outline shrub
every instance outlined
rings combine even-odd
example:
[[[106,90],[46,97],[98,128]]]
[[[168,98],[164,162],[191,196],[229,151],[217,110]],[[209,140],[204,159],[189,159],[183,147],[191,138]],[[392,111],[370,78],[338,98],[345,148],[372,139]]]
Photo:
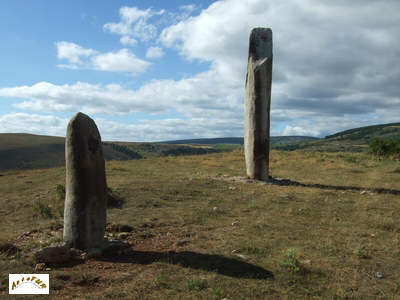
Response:
[[[207,288],[208,286],[207,280],[205,279],[195,279],[188,282],[188,287],[189,291],[193,291],[194,290],[196,291],[200,291]]]
[[[291,272],[299,272],[303,271],[303,268],[300,263],[296,256],[295,249],[293,248],[289,248],[285,251],[282,251],[283,257],[284,255],[284,259],[280,264],[281,266],[287,269]]]
[[[357,255],[360,258],[365,259],[369,259],[370,257],[364,249],[356,248],[353,250],[353,254]]]
[[[374,154],[374,155],[383,156],[387,156],[392,155],[398,153],[400,153],[400,144],[396,141],[392,139],[388,138],[377,137],[373,137],[369,145],[370,149],[370,152]]]
[[[66,194],[64,185],[58,184],[56,187],[56,194],[55,209],[58,216],[63,217],[64,215],[64,210],[65,194]]]
[[[108,196],[107,203],[107,208],[121,208],[124,203],[124,200],[114,191],[110,188],[107,188],[107,198]]]
[[[40,216],[44,218],[51,218],[53,217],[53,213],[51,207],[47,204],[42,203],[40,200],[38,200],[34,202],[33,210]]]
[[[64,201],[65,197],[65,186],[60,184],[59,183],[56,187],[56,192],[57,200],[61,200]]]

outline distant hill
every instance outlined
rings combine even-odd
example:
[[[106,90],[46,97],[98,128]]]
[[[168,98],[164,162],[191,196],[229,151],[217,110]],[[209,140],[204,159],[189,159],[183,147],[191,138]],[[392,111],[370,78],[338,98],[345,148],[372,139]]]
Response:
[[[199,144],[203,145],[220,144],[236,144],[243,145],[243,137],[228,137],[224,138],[209,138],[189,139],[182,140],[164,141],[163,141],[159,143],[168,144]]]
[[[2,133],[0,137],[0,170],[45,168],[65,165],[65,138],[61,137],[47,136],[17,133]],[[180,140],[155,143],[121,142],[103,142],[103,152],[106,160],[125,160],[164,156],[192,155],[212,153],[231,150],[240,147],[243,143],[243,137],[228,137],[226,138],[198,139]],[[385,124],[369,126],[351,129],[330,135],[322,139],[310,137],[294,136],[279,136],[271,137],[270,145],[272,149],[283,150],[326,151],[332,152],[341,151],[360,152],[368,150],[368,144],[374,136],[391,138],[400,141],[400,123]]]
[[[368,150],[368,146],[373,137],[382,137],[389,138],[400,141],[400,123],[390,123],[386,124],[383,124],[368,126],[346,130],[327,136],[323,139],[319,139],[314,141],[301,142],[277,146],[276,149],[283,150],[294,150],[317,151],[321,151],[336,152],[340,151],[349,152],[364,152]]]
[[[60,137],[34,135],[28,134],[10,134],[6,133],[4,134],[0,134],[0,170],[15,169],[43,168],[47,167],[58,166],[64,164],[64,138]]]
[[[228,137],[224,138],[212,138],[192,139],[180,140],[168,141],[160,142],[167,144],[193,144],[209,145],[222,144],[232,144],[243,145],[244,141],[244,137]],[[304,136],[271,136],[270,141],[270,146],[273,147],[276,145],[286,144],[315,140],[319,138]]]
[[[36,135],[20,133],[2,133],[0,136],[0,170],[19,169],[30,169],[45,168],[65,165],[65,138],[61,137]],[[103,151],[105,160],[120,160],[139,159],[148,157],[163,156],[192,155],[218,152],[224,150],[215,148],[196,145],[173,145],[154,143],[105,142],[104,142],[103,143]]]
[[[375,125],[357,128],[352,129],[336,133],[335,134],[326,136],[326,139],[347,140],[361,140],[369,143],[370,140],[375,136],[390,138],[400,141],[400,123],[391,123],[385,124]]]

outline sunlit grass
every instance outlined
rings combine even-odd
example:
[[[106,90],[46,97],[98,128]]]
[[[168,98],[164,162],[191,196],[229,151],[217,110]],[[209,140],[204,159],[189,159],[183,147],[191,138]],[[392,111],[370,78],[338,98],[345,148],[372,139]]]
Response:
[[[285,178],[305,184],[284,186],[229,181],[233,176],[245,176],[244,159],[241,149],[229,153],[220,153],[198,156],[165,157],[130,161],[114,161],[106,163],[107,182],[112,191],[124,200],[122,207],[107,209],[107,222],[130,225],[133,229],[129,240],[135,250],[154,259],[146,264],[133,260],[129,262],[89,261],[82,265],[52,270],[55,289],[51,291],[55,295],[73,297],[98,297],[140,299],[214,299],[313,298],[373,298],[380,297],[395,298],[400,292],[400,265],[398,246],[400,242],[400,198],[398,194],[373,192],[378,188],[400,192],[400,175],[398,161],[378,160],[366,154],[287,152],[272,151],[270,161],[271,175],[275,178]],[[0,179],[0,240],[16,244],[23,252],[53,241],[59,241],[61,232],[56,228],[62,220],[57,213],[48,218],[41,217],[34,208],[37,201],[54,209],[54,200],[58,197],[57,186],[65,184],[65,168],[4,172]],[[225,275],[223,271],[196,267],[196,261],[180,261],[168,260],[168,251],[208,255],[204,259],[228,259],[246,263],[272,272],[275,278],[265,279]],[[8,273],[33,272],[34,265],[19,254],[8,256],[0,253],[0,267],[3,271],[0,280],[0,289],[3,294],[7,293]],[[40,230],[23,240],[16,237],[35,229]],[[331,187],[324,189],[306,186],[320,183]],[[383,273],[382,279],[376,276],[377,272]]]

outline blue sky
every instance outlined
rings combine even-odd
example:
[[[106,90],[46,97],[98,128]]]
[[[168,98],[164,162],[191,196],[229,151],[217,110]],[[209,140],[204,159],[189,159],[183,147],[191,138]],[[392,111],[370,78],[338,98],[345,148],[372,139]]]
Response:
[[[400,2],[396,0],[321,1],[317,0],[286,0],[154,1],[87,0],[83,1],[15,0],[0,2],[0,132],[19,132],[63,136],[69,119],[79,110],[94,118],[104,140],[147,141],[209,137],[243,136],[244,83],[246,70],[249,31],[254,27],[271,27],[273,32],[274,51],[271,115],[271,135],[301,135],[322,136],[349,128],[389,122],[400,122],[400,43],[398,39]]]

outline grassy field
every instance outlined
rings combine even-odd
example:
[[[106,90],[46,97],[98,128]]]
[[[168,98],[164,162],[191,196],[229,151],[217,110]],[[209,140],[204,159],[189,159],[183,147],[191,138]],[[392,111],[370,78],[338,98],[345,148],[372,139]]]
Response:
[[[124,237],[132,245],[133,254],[89,260],[74,266],[54,268],[41,273],[50,273],[50,292],[54,297],[88,299],[286,299],[324,299],[373,298],[396,299],[400,292],[400,162],[393,160],[378,160],[364,153],[287,152],[272,151],[270,159],[271,175],[275,178],[289,178],[288,185],[270,185],[258,182],[235,181],[236,177],[245,175],[243,154],[241,150],[230,152],[193,156],[163,157],[126,161],[111,161],[106,163],[107,181],[113,192],[125,201],[121,208],[108,209],[108,223],[132,226],[132,231]],[[65,168],[60,167],[48,169],[0,172],[0,244],[11,243],[19,249],[16,253],[1,247],[0,262],[0,295],[8,297],[8,273],[34,273],[35,260],[25,255],[33,249],[61,240],[62,222],[59,212],[60,200],[56,190],[65,180]],[[117,226],[108,226],[108,235],[118,235]]]

